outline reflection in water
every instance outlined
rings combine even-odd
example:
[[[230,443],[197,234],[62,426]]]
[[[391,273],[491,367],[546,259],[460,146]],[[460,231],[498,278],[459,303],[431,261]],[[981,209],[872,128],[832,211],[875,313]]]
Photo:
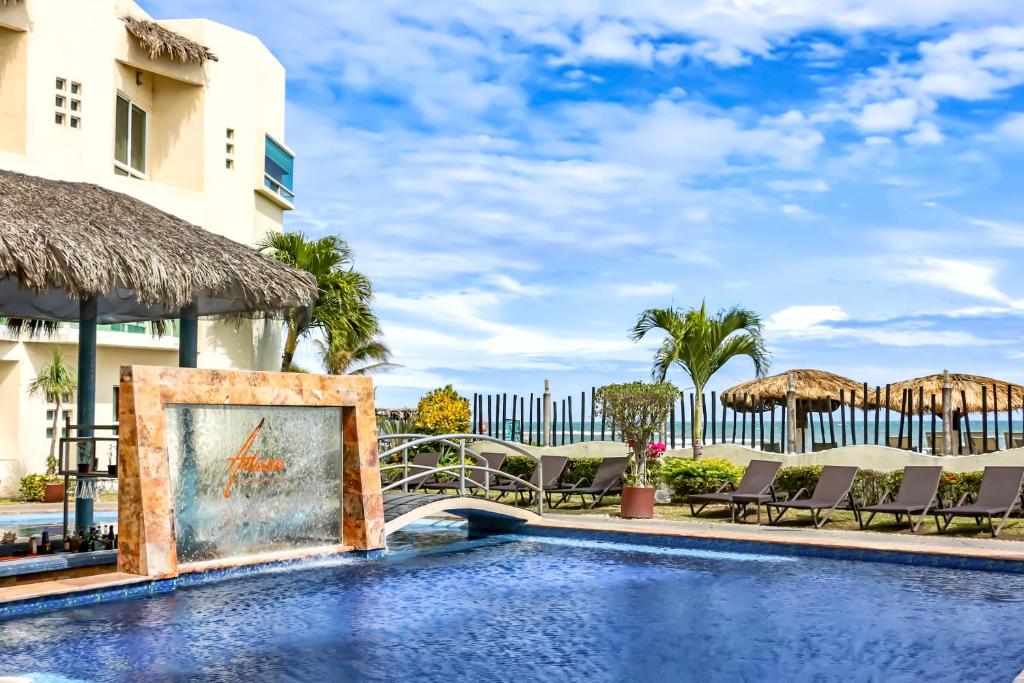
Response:
[[[216,406],[170,405],[166,408],[167,444],[179,562],[189,562],[275,550],[341,542],[341,410],[337,408],[267,406]]]

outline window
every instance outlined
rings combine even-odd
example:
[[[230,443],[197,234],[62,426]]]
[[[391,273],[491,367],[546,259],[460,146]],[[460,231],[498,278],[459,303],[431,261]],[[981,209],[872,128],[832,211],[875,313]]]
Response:
[[[64,114],[57,112],[59,113],[55,113],[55,123],[58,125],[63,125],[64,123],[65,118]]]
[[[70,127],[73,128],[79,128],[80,126],[80,119],[81,118],[72,116],[71,118],[70,116]]]
[[[66,87],[66,83],[65,79],[57,77],[55,82],[55,86],[57,90],[63,91]]]
[[[113,414],[113,421],[118,423],[119,417],[119,386],[115,386],[112,388],[113,392],[112,398]]]
[[[60,95],[56,95],[55,98],[55,106],[58,107],[64,107],[65,105],[65,100],[64,96]]]
[[[116,100],[115,123],[115,174],[141,178],[145,176],[146,162],[146,149],[147,115],[145,111],[122,95],[118,95]]]
[[[265,141],[265,186],[288,201],[294,200],[293,183],[294,159],[293,155],[267,135]]]
[[[77,112],[81,110],[81,101],[73,98],[70,102],[70,108],[72,112]]]
[[[70,89],[71,94],[78,95],[81,91],[81,85],[72,81]]]

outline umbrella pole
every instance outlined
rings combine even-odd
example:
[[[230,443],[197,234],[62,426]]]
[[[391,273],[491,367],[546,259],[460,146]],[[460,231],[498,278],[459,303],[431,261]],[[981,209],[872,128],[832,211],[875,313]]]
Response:
[[[947,456],[953,455],[953,424],[952,387],[949,376],[948,370],[944,370],[944,377],[942,391],[942,412],[943,436],[942,455]]]
[[[80,302],[79,309],[77,402],[76,421],[79,426],[75,437],[90,437],[94,435],[95,411],[96,356],[97,352],[96,338],[97,330],[98,302],[95,297],[90,297]],[[92,481],[77,476],[76,480],[75,527],[80,533],[90,528],[93,523],[93,500],[94,486]],[[78,464],[88,463],[92,467],[94,442],[78,442]]]

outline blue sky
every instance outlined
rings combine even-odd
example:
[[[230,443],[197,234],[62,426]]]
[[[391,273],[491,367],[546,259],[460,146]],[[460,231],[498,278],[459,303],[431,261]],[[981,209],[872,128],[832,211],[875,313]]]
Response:
[[[647,306],[742,305],[762,313],[775,369],[817,366],[875,384],[949,369],[1024,381],[1024,216],[1024,3],[1014,0],[708,0],[528,3],[469,0],[439,2],[240,2],[236,0],[145,0],[155,18],[208,17],[258,35],[288,69],[288,143],[297,153],[297,208],[286,227],[313,235],[337,233],[352,243],[359,268],[373,277],[386,338],[402,368],[377,377],[379,405],[410,405],[428,388],[451,382],[462,391],[537,392],[548,377],[557,396],[612,381],[647,377],[654,340],[635,346],[625,332]],[[751,377],[750,362],[736,360],[719,373],[714,389]],[[308,347],[299,362],[316,365]]]

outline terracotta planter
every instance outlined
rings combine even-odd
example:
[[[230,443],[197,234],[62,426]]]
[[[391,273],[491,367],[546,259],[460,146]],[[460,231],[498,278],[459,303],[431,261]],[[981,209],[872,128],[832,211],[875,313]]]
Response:
[[[655,487],[631,487],[627,486],[622,489],[620,516],[624,518],[649,519],[653,517],[655,494]]]
[[[64,497],[64,483],[57,483],[55,484],[45,484],[44,498],[44,502],[49,503],[61,502]]]

